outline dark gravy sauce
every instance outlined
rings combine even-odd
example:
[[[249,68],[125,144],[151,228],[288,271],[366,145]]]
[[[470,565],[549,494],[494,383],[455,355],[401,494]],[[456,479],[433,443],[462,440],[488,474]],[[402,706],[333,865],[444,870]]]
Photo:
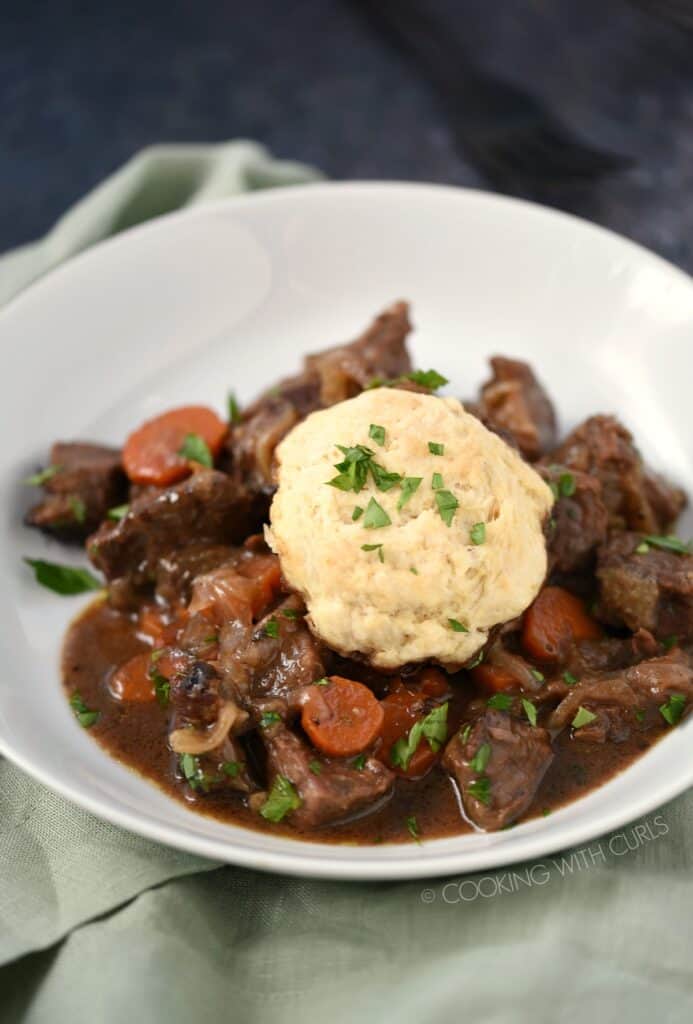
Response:
[[[168,714],[156,701],[145,703],[120,703],[109,694],[108,681],[115,668],[134,655],[150,649],[137,635],[132,617],[116,611],[100,600],[92,604],[69,628],[63,650],[63,683],[68,696],[78,690],[88,707],[101,713],[90,732],[106,752],[194,810],[233,824],[312,841],[359,844],[413,841],[406,820],[415,817],[421,839],[447,837],[476,830],[462,815],[453,783],[437,766],[425,778],[417,781],[397,779],[392,797],[378,809],[348,823],[303,833],[286,823],[270,824],[244,806],[241,795],[228,791],[197,796],[175,777],[176,758],[167,746]],[[523,820],[545,814],[588,793],[628,766],[656,741],[666,728],[635,735],[623,743],[588,744],[574,741],[565,733],[554,742],[556,757]],[[463,721],[466,705],[474,695],[461,681],[452,699],[449,712],[451,721]]]

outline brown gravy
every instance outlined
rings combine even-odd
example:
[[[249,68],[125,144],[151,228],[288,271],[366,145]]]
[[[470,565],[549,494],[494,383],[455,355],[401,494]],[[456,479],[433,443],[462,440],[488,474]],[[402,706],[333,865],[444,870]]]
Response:
[[[137,636],[132,618],[111,608],[101,599],[93,604],[69,627],[63,650],[63,683],[68,696],[78,690],[89,708],[101,712],[97,723],[89,730],[100,745],[111,755],[196,811],[229,823],[313,841],[360,844],[412,841],[406,819],[415,817],[421,838],[445,837],[475,830],[462,815],[456,794],[448,777],[437,767],[419,781],[397,779],[392,797],[379,809],[345,824],[304,833],[288,824],[267,822],[245,807],[239,794],[228,791],[197,796],[175,778],[175,756],[167,746],[168,713],[156,703],[120,703],[109,694],[108,681],[113,670],[133,655],[150,649]],[[656,731],[651,728],[621,743],[577,744],[565,733],[554,742],[556,757],[523,820],[543,815],[582,796],[628,766],[667,730],[665,725]],[[473,695],[462,681],[450,703],[451,720],[463,721],[465,707]]]

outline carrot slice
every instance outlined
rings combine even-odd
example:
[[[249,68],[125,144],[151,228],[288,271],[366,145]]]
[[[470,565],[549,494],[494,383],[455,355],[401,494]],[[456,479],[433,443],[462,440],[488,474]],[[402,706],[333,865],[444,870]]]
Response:
[[[118,668],[112,676],[108,687],[111,694],[116,700],[132,702],[147,702],[155,700],[156,695],[153,681],[150,675],[151,659],[151,652],[147,652],[136,655]]]
[[[475,683],[485,690],[493,693],[516,689],[520,686],[518,679],[505,669],[491,665],[483,663],[471,670],[471,675]]]
[[[373,742],[379,733],[383,720],[383,709],[371,691],[363,684],[338,676],[331,676],[325,686],[313,686],[308,700],[303,706],[301,724],[314,746],[328,756],[347,757],[359,754]]]
[[[582,601],[567,590],[554,586],[544,588],[525,614],[523,624],[522,643],[525,650],[533,659],[556,663],[564,660],[571,645],[577,641],[599,639],[603,634],[598,624],[587,612]]]
[[[194,435],[202,440],[213,458],[218,455],[227,432],[227,424],[219,418],[213,410],[203,406],[187,406],[170,410],[146,422],[127,438],[123,451],[123,465],[128,476],[132,482],[144,485],[167,486],[185,478],[191,471],[191,461],[179,453],[189,435]]]

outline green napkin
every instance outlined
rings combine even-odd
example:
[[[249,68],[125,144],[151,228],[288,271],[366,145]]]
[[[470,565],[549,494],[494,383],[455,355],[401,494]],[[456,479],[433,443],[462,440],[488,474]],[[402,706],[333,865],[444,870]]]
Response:
[[[281,878],[218,865],[156,845],[101,822],[46,790],[0,759],[0,965],[0,1022],[43,1024],[121,1024],[125,1020],[172,1024],[316,1022],[423,1024],[461,1019],[490,1024],[577,1022],[690,1022],[693,1018],[693,980],[690,967],[693,900],[693,794],[687,794],[643,820],[573,851],[513,867],[459,878],[394,884],[331,883]],[[220,146],[156,147],[139,155],[65,216],[44,241],[0,258],[0,300],[6,299],[53,266],[108,234],[181,205],[261,187],[311,180],[315,173],[296,164],[278,163],[254,143],[231,143]]]

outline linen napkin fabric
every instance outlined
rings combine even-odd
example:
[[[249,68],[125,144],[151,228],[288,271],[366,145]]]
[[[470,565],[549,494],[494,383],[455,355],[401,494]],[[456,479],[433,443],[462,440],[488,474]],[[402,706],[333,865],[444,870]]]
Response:
[[[577,849],[517,866],[455,878],[387,884],[342,883],[292,879],[224,866],[152,843],[102,822],[49,791],[0,758],[0,1024],[119,1024],[126,1020],[173,1024],[328,1022],[422,1024],[462,1019],[487,1024],[616,1022],[693,1021],[693,879],[693,792],[639,821]],[[215,146],[160,146],[142,152],[66,214],[45,239],[0,258],[0,303],[49,269],[102,238],[174,208],[248,190],[314,180],[319,174],[301,165],[277,161],[253,142],[233,142]]]

